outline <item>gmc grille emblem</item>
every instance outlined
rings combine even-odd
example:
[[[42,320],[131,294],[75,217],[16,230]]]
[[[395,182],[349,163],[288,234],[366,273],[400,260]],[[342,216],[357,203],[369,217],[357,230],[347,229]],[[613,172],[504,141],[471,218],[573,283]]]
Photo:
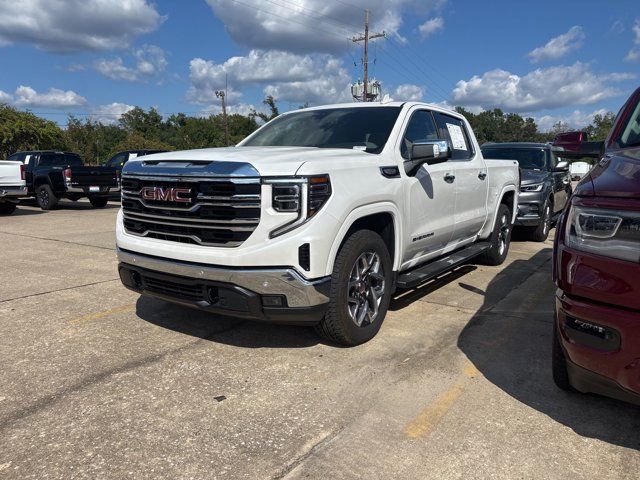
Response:
[[[159,201],[179,203],[191,203],[191,189],[187,188],[177,188],[169,187],[165,188],[161,187],[146,187],[142,189],[141,194],[142,199],[148,201]]]

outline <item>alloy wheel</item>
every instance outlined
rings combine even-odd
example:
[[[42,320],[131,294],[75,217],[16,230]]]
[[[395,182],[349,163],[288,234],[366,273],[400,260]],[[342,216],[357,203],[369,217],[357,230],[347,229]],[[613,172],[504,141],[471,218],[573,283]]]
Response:
[[[386,285],[384,272],[380,256],[375,251],[367,251],[360,254],[354,264],[350,273],[347,289],[347,309],[352,320],[358,327],[363,327],[375,322],[378,316],[381,303],[384,297]]]
[[[508,214],[504,214],[500,221],[500,227],[498,235],[499,253],[502,257],[507,247],[507,243],[509,238],[510,227],[507,215]]]

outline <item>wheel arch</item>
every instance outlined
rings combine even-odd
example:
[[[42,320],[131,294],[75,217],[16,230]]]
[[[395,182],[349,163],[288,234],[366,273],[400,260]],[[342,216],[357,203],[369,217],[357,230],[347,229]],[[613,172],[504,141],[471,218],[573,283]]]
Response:
[[[373,204],[364,206],[354,209],[344,220],[332,244],[329,254],[325,275],[329,275],[333,272],[334,263],[340,249],[350,234],[354,231],[365,229],[369,229],[375,231],[380,234],[388,248],[392,258],[393,268],[394,272],[398,270],[401,262],[401,217],[398,209],[393,203],[383,202],[385,203]]]
[[[499,197],[498,195],[499,200],[495,205],[494,210],[492,214],[491,221],[486,224],[479,238],[485,239],[490,236],[494,229],[497,221],[499,205],[504,204],[510,209],[512,216],[512,223],[514,223],[517,217],[518,195],[518,190],[515,185],[510,184],[503,187]]]

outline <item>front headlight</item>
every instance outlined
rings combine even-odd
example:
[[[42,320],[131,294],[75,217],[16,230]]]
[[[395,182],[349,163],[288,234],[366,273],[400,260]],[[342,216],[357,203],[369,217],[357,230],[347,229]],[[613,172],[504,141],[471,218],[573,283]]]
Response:
[[[569,211],[565,236],[565,242],[567,246],[578,250],[632,262],[640,263],[640,212],[632,211],[603,209],[595,207],[577,206],[573,205]]]
[[[541,192],[544,186],[543,182],[538,184],[521,185],[520,190],[522,192]]]
[[[263,183],[271,185],[272,189],[272,207],[276,212],[287,213],[298,213],[297,218],[290,222],[270,232],[270,238],[284,234],[302,225],[316,214],[331,196],[331,183],[328,175],[315,175],[317,176],[274,178],[263,178]]]

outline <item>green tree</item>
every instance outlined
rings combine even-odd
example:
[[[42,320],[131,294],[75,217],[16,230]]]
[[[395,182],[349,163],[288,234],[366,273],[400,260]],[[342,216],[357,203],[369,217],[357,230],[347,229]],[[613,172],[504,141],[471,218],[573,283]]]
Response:
[[[40,149],[62,149],[66,147],[65,137],[61,128],[54,122],[40,118],[29,112],[22,112],[5,104],[0,104],[0,158],[4,158],[18,151]]]
[[[613,126],[615,119],[615,114],[612,112],[608,112],[603,115],[599,113],[595,115],[592,122],[585,129],[588,135],[590,141],[601,141],[605,140]]]
[[[251,110],[250,117],[256,118],[260,118],[263,122],[267,122],[279,116],[279,110],[277,106],[276,101],[273,96],[269,95],[263,100],[263,104],[269,107],[269,114],[262,112],[258,112],[254,109]]]
[[[99,164],[104,162],[108,159],[116,144],[123,141],[127,134],[124,130],[116,125],[105,125],[99,122],[93,122],[89,120],[81,121],[70,115],[67,123],[67,127],[65,133],[66,142],[69,149],[79,154],[86,162]]]
[[[121,151],[141,149],[168,150],[168,151],[176,149],[173,146],[158,140],[146,138],[138,132],[129,132],[123,140],[113,146],[113,147],[107,156],[108,158]]]

